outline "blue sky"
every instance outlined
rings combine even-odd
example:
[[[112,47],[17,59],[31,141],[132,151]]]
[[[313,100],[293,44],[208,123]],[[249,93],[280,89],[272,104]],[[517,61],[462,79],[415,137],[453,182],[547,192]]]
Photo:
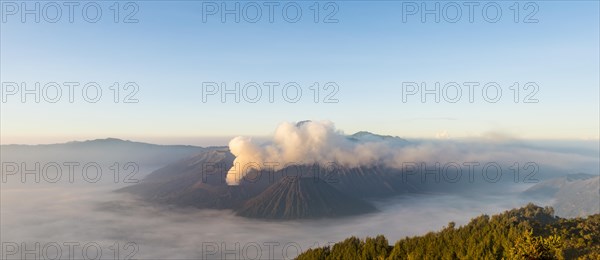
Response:
[[[7,5],[3,6],[2,14],[7,19],[1,23],[0,69],[2,82],[24,82],[29,86],[51,82],[97,82],[104,92],[98,103],[85,102],[77,93],[73,103],[68,102],[65,92],[58,103],[21,101],[19,95],[8,95],[1,105],[1,143],[44,143],[80,139],[112,137],[159,142],[169,142],[202,144],[201,138],[241,135],[267,135],[281,122],[309,119],[330,120],[347,133],[363,130],[411,138],[432,138],[446,135],[452,138],[504,135],[527,139],[599,139],[599,58],[599,3],[595,1],[546,1],[532,2],[539,8],[533,17],[538,23],[522,23],[533,8],[524,9],[525,2],[520,2],[518,22],[514,22],[513,1],[497,2],[503,13],[496,23],[486,22],[481,15],[483,2],[475,9],[474,22],[468,22],[465,5],[461,7],[463,14],[457,23],[435,22],[431,15],[422,23],[417,13],[402,21],[403,2],[381,1],[331,2],[339,8],[333,17],[338,23],[323,23],[324,16],[334,9],[323,9],[326,2],[321,2],[319,22],[313,22],[312,1],[297,2],[303,13],[297,23],[286,22],[279,13],[284,2],[277,8],[273,23],[269,23],[265,13],[258,23],[236,22],[230,14],[222,24],[218,14],[210,16],[203,22],[203,1],[132,1],[139,9],[134,17],[138,23],[122,23],[123,15],[134,9],[125,10],[121,1],[120,22],[114,23],[110,7],[114,1],[98,2],[103,12],[98,23],[85,22],[77,11],[71,24],[64,13],[58,23],[34,22],[32,15],[23,23],[18,15],[7,15]],[[224,82],[231,88],[235,83],[296,82],[304,93],[297,103],[289,103],[276,90],[273,103],[269,102],[264,87],[262,98],[256,103],[233,101],[233,95],[222,103],[219,95],[207,96],[207,102],[202,101],[203,82]],[[425,82],[430,89],[436,84],[478,82],[481,86],[495,81],[503,92],[497,104],[484,101],[478,86],[471,104],[465,92],[457,103],[434,102],[432,95],[423,103],[418,95],[410,96],[403,102],[403,82]],[[115,103],[110,88],[115,83],[135,82],[139,87],[137,94],[138,103]],[[328,82],[334,82],[340,88],[334,96],[338,103],[322,103],[326,90],[321,87]],[[523,103],[524,96],[532,89],[522,89],[527,82],[534,82],[539,88],[534,97],[539,103]],[[316,81],[321,88],[318,104],[314,102],[314,93],[310,88]],[[519,82],[520,94],[517,104],[510,87]],[[228,0],[229,8],[237,2]],[[120,99],[128,92],[122,89]],[[249,2],[239,2],[241,7]]]

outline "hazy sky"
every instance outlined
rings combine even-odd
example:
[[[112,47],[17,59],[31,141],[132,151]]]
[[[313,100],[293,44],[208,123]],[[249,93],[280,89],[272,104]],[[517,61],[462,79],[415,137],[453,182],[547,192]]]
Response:
[[[95,8],[87,6],[88,16],[82,17],[83,3],[74,7],[73,23],[69,23],[69,9],[64,5],[57,23],[52,23],[57,8],[42,2],[40,22],[36,24],[34,15],[26,15],[23,23],[20,11],[3,1],[0,46],[2,94],[0,127],[2,143],[42,143],[81,139],[112,137],[159,142],[192,143],[209,143],[205,137],[244,135],[268,135],[281,122],[309,119],[330,120],[347,133],[363,130],[406,137],[468,137],[497,134],[536,139],[599,139],[599,3],[595,1],[546,1],[527,6],[522,2],[516,9],[513,2],[496,2],[502,13],[493,24],[495,6],[487,6],[488,16],[482,16],[483,2],[473,8],[473,22],[469,22],[469,8],[459,1],[456,6],[442,2],[440,23],[430,14],[423,23],[418,9],[414,15],[407,14],[418,4],[384,1],[321,2],[318,8],[311,2],[296,2],[303,14],[293,24],[295,5],[288,5],[288,16],[282,17],[283,2],[274,7],[273,23],[269,22],[267,2],[240,2],[240,22],[236,23],[234,15],[225,15],[225,23],[221,21],[222,2],[174,1],[133,1],[131,7],[121,3],[116,23],[113,2],[97,2],[102,12],[98,22],[92,23]],[[231,94],[222,103],[220,93],[203,97],[203,82],[224,82],[230,90],[239,81],[242,87],[257,81],[263,94],[255,100],[255,87],[241,88],[239,104]],[[456,88],[448,87],[437,104],[432,93],[422,103],[420,93],[405,95],[410,88],[402,82],[424,82],[431,90],[437,81],[443,86],[456,81],[463,93],[453,104]],[[31,93],[23,103],[19,89],[14,96],[11,82],[24,83],[32,89],[37,81],[41,83],[40,104]],[[97,103],[86,102],[81,92],[82,86],[95,81],[103,92]],[[482,98],[482,88],[490,82],[497,82],[487,93],[494,99],[496,86],[503,90],[496,104]],[[282,86],[294,81],[303,92],[297,103],[289,102],[296,95],[293,87],[283,96]],[[56,103],[50,103],[55,95],[55,88],[45,87],[49,81],[60,83],[63,93]],[[138,99],[138,103],[123,103],[127,94],[136,88],[126,82],[134,82],[139,88],[130,100]],[[78,82],[71,104],[65,82]],[[477,82],[471,104],[465,82]],[[265,82],[277,82],[271,102]],[[114,82],[119,82],[118,104],[114,100]],[[263,14],[252,24],[257,5]],[[457,5],[462,13],[453,24]],[[236,2],[228,1],[225,8],[233,9]],[[318,22],[314,21],[315,9],[319,10]],[[93,87],[87,98],[95,96]],[[515,89],[520,89],[515,103]]]

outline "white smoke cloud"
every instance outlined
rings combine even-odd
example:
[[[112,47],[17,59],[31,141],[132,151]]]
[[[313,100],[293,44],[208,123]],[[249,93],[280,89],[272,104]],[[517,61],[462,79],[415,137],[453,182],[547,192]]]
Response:
[[[229,142],[229,147],[232,154],[236,156],[234,163],[227,176],[227,183],[235,186],[249,169],[254,169],[258,170],[266,168],[277,170],[281,169],[290,164],[302,165],[307,164],[316,164],[325,165],[334,163],[350,167],[373,164],[382,158],[384,154],[389,154],[388,143],[381,141],[375,141],[357,142],[350,139],[343,132],[336,130],[333,123],[329,121],[308,121],[297,124],[287,122],[280,124],[276,130],[271,143],[261,146],[254,143],[250,138],[242,137],[236,137]]]
[[[574,170],[576,166],[581,169],[591,165],[597,165],[597,159],[592,155],[586,155],[576,154],[559,150],[549,150],[526,145],[513,139],[497,140],[491,140],[486,138],[462,140],[445,139],[441,140],[416,140],[408,142],[398,138],[389,137],[385,138],[370,134],[354,136],[349,136],[336,129],[333,123],[329,121],[305,121],[297,124],[289,122],[282,123],[277,128],[270,142],[260,145],[255,143],[251,138],[243,137],[236,137],[229,142],[229,147],[232,154],[236,156],[233,167],[229,170],[226,180],[229,185],[237,185],[242,178],[252,169],[257,170],[279,170],[290,165],[308,165],[317,164],[325,166],[333,163],[337,166],[350,168],[359,166],[380,165],[400,169],[407,163],[438,162],[442,164],[453,162],[460,164],[467,162],[478,162],[482,164],[492,162],[509,166],[517,162],[521,163],[532,162],[545,166],[569,170]]]

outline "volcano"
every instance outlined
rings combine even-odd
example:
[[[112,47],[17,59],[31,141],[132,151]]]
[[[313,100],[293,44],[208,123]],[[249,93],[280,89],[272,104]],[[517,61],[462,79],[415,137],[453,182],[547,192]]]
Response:
[[[320,178],[300,177],[285,177],[276,182],[259,195],[247,201],[237,212],[238,215],[251,218],[278,219],[303,219],[312,218],[335,217],[355,215],[374,212],[375,208],[369,204],[359,199],[350,196],[340,191]]]

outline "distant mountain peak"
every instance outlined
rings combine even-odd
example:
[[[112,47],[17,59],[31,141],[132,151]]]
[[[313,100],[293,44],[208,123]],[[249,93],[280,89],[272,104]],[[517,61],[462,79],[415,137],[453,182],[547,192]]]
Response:
[[[406,142],[406,140],[401,138],[397,136],[385,135],[381,135],[366,131],[360,131],[353,134],[348,137],[350,140],[357,141],[361,140],[366,141],[399,141]]]
[[[568,174],[565,176],[567,181],[584,180],[590,179],[598,176],[599,175],[595,175],[583,173],[576,173],[572,174]]]
[[[100,139],[96,139],[93,141],[125,141],[130,142],[130,140],[125,140],[117,138],[109,137],[108,138]]]
[[[108,138],[89,139],[88,140],[80,141],[70,141],[65,144],[72,144],[91,143],[112,143],[129,142],[133,142],[129,140],[125,140],[117,138],[108,137]]]
[[[312,120],[302,120],[304,121],[300,121],[296,123],[296,127],[300,127],[305,124],[312,122]]]

